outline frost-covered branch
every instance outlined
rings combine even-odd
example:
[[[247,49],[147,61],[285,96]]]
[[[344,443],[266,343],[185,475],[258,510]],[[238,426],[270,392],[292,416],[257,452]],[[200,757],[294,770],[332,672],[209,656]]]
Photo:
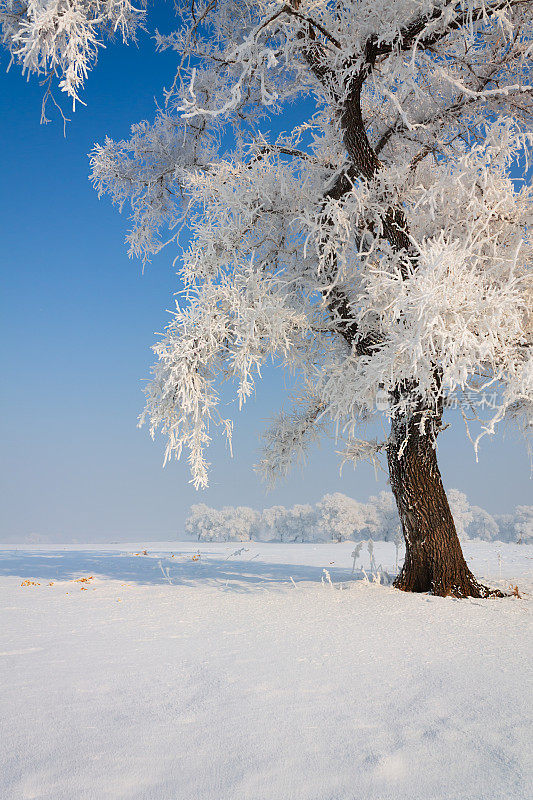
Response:
[[[334,0],[208,0],[177,4],[179,18],[174,32],[156,36],[157,46],[177,52],[176,76],[154,121],[133,126],[130,137],[97,145],[92,154],[92,177],[98,190],[129,213],[128,252],[147,261],[166,244],[178,250],[180,303],[155,350],[157,361],[147,392],[146,421],[167,436],[167,458],[187,450],[196,486],[207,484],[206,448],[216,425],[231,434],[218,387],[224,380],[233,385],[239,406],[258,388],[263,365],[273,362],[287,371],[292,393],[303,400],[269,432],[263,471],[286,471],[323,429],[344,443],[353,458],[376,451],[360,434],[359,426],[376,415],[398,416],[440,429],[446,408],[456,404],[473,418],[469,432],[475,443],[505,420],[519,417],[527,428],[533,407],[532,236],[532,187],[515,177],[531,164],[533,105],[533,2],[518,0],[423,0]],[[103,36],[116,26],[129,38],[144,15],[126,2],[44,2],[2,4],[4,42],[26,71],[73,70],[63,88],[76,97]],[[39,9],[54,20],[47,34],[36,22]],[[66,7],[77,12],[81,28],[66,26]]]
[[[103,46],[106,39],[118,33],[124,41],[134,39],[137,30],[145,21],[145,0],[134,4],[128,0],[0,0],[1,39],[11,55],[11,62],[20,65],[23,74],[44,76],[46,83],[45,101],[51,95],[51,77],[57,78],[59,89],[71,98],[74,109],[76,102],[81,102],[80,94],[89,73],[96,62],[99,49]]]

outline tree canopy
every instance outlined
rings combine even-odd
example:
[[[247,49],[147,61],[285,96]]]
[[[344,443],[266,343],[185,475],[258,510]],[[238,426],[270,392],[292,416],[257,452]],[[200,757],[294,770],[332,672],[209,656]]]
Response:
[[[147,260],[169,243],[176,251],[182,290],[166,332],[154,348],[157,359],[142,419],[167,436],[166,459],[187,452],[195,486],[208,485],[206,450],[216,425],[231,439],[232,423],[221,404],[220,382],[232,381],[240,407],[254,391],[263,364],[271,360],[296,376],[293,411],[283,412],[266,433],[261,469],[271,479],[284,474],[312,440],[328,429],[342,442],[343,459],[373,458],[385,448],[404,529],[415,527],[423,543],[427,519],[444,519],[440,510],[416,510],[415,493],[438,494],[443,486],[428,486],[438,470],[430,451],[443,424],[443,411],[448,404],[461,407],[473,444],[507,418],[531,426],[533,403],[531,240],[532,186],[523,178],[532,152],[532,0],[191,0],[176,3],[177,20],[173,32],[155,35],[157,47],[176,51],[177,70],[152,121],[132,125],[130,138],[96,145],[91,156],[92,179],[98,191],[131,210],[128,253]],[[24,2],[0,2],[4,41],[16,63],[45,79],[45,102],[57,75],[60,89],[76,101],[101,41],[115,32],[130,40],[150,16],[126,0],[31,0]],[[388,443],[367,440],[363,424],[384,410],[394,423]],[[416,447],[405,458],[425,464],[425,489],[416,486],[408,464],[395,469],[416,439]],[[191,237],[179,240],[184,225]]]

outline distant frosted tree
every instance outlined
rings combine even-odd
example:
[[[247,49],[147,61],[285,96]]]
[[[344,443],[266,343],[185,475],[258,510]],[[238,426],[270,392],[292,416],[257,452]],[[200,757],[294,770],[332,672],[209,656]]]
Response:
[[[504,514],[502,515],[496,515],[495,519],[498,526],[498,539],[505,542],[512,542],[515,534],[514,525],[514,518],[512,514]]]
[[[366,522],[364,505],[355,500],[340,493],[326,494],[316,506],[317,525],[326,533],[325,538],[340,541],[354,538],[354,534],[364,528]]]
[[[256,529],[260,516],[258,512],[248,507],[236,507],[226,506],[219,510],[211,508],[204,504],[192,505],[185,526],[185,532],[200,541],[248,541],[256,536]]]
[[[247,541],[254,537],[259,518],[259,513],[250,507],[243,506],[239,506],[234,509],[230,507],[226,507],[222,510],[226,513],[222,524],[228,524],[229,529],[233,529],[237,533],[237,538],[241,541]]]
[[[516,541],[524,544],[533,542],[533,506],[528,506],[522,505],[517,507],[515,515],[514,524]]]
[[[215,510],[202,503],[198,504],[192,505],[185,523],[185,533],[189,536],[201,540],[207,541],[211,540],[211,531],[215,517]]]
[[[365,510],[368,535],[377,540],[394,541],[398,533],[399,520],[396,504],[393,496],[391,492],[381,491],[378,496],[371,496],[365,506]]]
[[[315,538],[316,524],[316,515],[315,510],[310,504],[294,504],[281,519],[280,536],[280,541],[292,541],[292,542],[313,540]]]
[[[494,517],[481,507],[477,506],[472,506],[472,518],[467,530],[468,539],[481,539],[489,541],[495,540],[499,538],[499,527]]]
[[[195,486],[205,486],[209,475],[205,452],[216,424],[230,437],[233,423],[222,413],[219,382],[233,380],[240,406],[253,392],[263,364],[271,360],[297,376],[295,410],[282,414],[267,433],[261,468],[268,477],[285,474],[309,443],[328,430],[345,441],[344,459],[376,458],[384,451],[406,543],[406,560],[396,583],[400,589],[458,596],[487,596],[491,591],[477,582],[465,563],[436,460],[436,444],[447,403],[461,407],[475,443],[505,419],[530,421],[533,393],[531,246],[531,186],[511,179],[510,171],[528,158],[532,140],[532,1],[516,0],[177,0],[178,26],[169,36],[156,35],[158,46],[175,50],[178,71],[153,122],[134,125],[129,139],[99,144],[92,154],[93,179],[99,191],[132,208],[128,251],[147,260],[186,224],[192,237],[179,264],[184,290],[164,336],[154,347],[157,362],[147,396],[145,420],[168,436],[167,458],[187,452]],[[60,76],[60,87],[75,99],[102,37],[114,27],[130,38],[142,17],[128,2],[35,1],[0,3],[5,43],[24,70]],[[388,416],[392,428],[386,443],[364,440],[364,423],[376,413]],[[275,114],[285,133],[269,135]]]
[[[279,530],[283,525],[283,521],[287,513],[287,509],[285,507],[277,505],[263,510],[261,517],[259,526],[260,534],[260,539],[264,541],[272,541],[279,540]]]
[[[451,489],[448,493],[449,502],[455,525],[458,536],[462,540],[467,538],[467,529],[473,518],[472,508],[467,498],[466,494],[455,489]]]
[[[457,490],[453,489],[449,491],[449,497],[450,505],[459,538],[463,540],[477,538],[488,540],[501,539],[500,528],[496,519],[485,510],[479,506],[471,505],[465,494]]]

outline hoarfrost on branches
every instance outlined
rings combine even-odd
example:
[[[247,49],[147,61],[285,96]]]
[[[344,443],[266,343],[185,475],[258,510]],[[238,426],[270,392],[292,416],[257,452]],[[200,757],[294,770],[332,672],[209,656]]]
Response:
[[[174,33],[156,36],[157,46],[177,52],[177,73],[153,122],[133,126],[130,139],[94,147],[91,178],[121,207],[132,206],[129,252],[146,260],[168,242],[178,242],[182,224],[193,234],[180,261],[181,296],[163,337],[154,347],[157,360],[143,418],[167,435],[166,459],[187,452],[195,486],[208,485],[205,450],[217,425],[230,437],[232,424],[220,407],[219,382],[234,381],[239,407],[253,394],[263,365],[270,360],[294,375],[295,408],[284,412],[269,430],[260,469],[271,479],[305,456],[305,447],[323,432],[335,436],[351,459],[377,452],[378,443],[363,444],[358,429],[378,412],[375,401],[385,393],[388,417],[421,413],[419,426],[438,429],[446,405],[461,407],[474,443],[507,418],[523,418],[527,429],[533,408],[531,186],[511,176],[530,164],[532,105],[532,2],[519,0],[362,0],[358,3],[328,0],[208,0],[176,4],[180,20]],[[130,37],[144,14],[127,2],[3,2],[0,7],[5,43],[26,71],[60,71],[62,89],[76,98],[104,30],[117,28]],[[267,133],[274,116],[291,108],[292,128],[277,136]]]
[[[45,116],[46,102],[52,95],[53,80],[57,79],[60,90],[71,98],[75,108],[75,102],[82,102],[79,96],[89,72],[96,62],[99,48],[103,46],[105,39],[119,33],[125,41],[134,38],[137,28],[144,23],[145,15],[145,0],[140,0],[134,5],[128,0],[0,0],[0,21],[2,41],[11,55],[11,60],[21,66],[23,74],[35,74],[41,78],[46,89],[43,101],[42,122],[47,121]]]

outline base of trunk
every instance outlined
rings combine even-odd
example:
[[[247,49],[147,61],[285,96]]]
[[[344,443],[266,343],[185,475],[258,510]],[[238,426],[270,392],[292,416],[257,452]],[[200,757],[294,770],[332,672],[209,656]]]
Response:
[[[425,414],[421,411],[408,418],[399,416],[393,419],[387,450],[391,487],[396,500],[406,545],[406,555],[403,567],[394,584],[399,590],[462,598],[469,597],[480,598],[507,596],[502,592],[485,586],[477,581],[465,561],[438,467],[435,448],[436,428],[428,423],[424,424]]]
[[[408,565],[407,561],[393,584],[395,588],[406,592],[429,593],[436,596],[462,598],[470,597],[477,598],[503,597],[508,595],[502,591],[485,586],[478,581],[468,568],[465,562],[451,573],[440,564],[428,565],[422,568],[418,564],[416,570],[413,565]]]

